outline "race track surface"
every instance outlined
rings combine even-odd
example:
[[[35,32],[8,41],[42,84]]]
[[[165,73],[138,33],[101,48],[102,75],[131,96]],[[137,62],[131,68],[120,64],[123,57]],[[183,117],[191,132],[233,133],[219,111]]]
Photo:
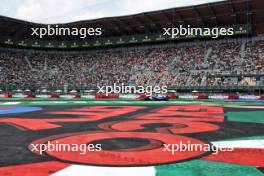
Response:
[[[255,104],[245,103],[175,103],[161,102],[147,103],[139,102],[127,103],[123,102],[115,103],[106,102],[96,103],[86,103],[22,102],[0,102],[0,176],[90,176],[94,175],[105,176],[178,176],[182,175],[197,176],[234,176],[238,175],[249,176],[264,176],[264,106],[260,103]],[[40,153],[40,144],[55,146],[59,144],[66,144],[71,147],[75,146],[75,149],[59,151],[53,148]],[[77,147],[90,145],[94,146],[100,144],[101,151],[89,151]],[[209,150],[195,150],[191,147],[195,144],[202,146],[210,146]],[[186,145],[185,151],[176,151],[176,144]],[[222,151],[218,148],[229,149],[231,151]],[[37,146],[34,151],[32,146]]]

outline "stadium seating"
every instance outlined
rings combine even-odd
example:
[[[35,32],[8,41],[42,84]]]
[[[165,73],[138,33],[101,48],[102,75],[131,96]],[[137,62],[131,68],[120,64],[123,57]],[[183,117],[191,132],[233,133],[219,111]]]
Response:
[[[143,47],[135,47],[116,49],[109,49],[103,52],[100,50],[95,50],[79,52],[29,51],[10,49],[2,49],[0,55],[0,87],[7,87],[18,86],[22,88],[34,87],[37,88],[48,86],[53,87],[62,87],[67,84],[77,87],[93,86],[98,84],[105,85],[119,84],[123,83],[137,85],[152,85],[185,86],[250,86],[263,85],[264,67],[264,40],[250,41],[231,41],[220,41],[184,43],[170,45],[166,45]]]

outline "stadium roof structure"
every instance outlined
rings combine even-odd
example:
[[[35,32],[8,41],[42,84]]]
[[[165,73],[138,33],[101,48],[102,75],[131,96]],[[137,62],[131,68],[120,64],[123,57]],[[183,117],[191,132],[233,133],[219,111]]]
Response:
[[[253,33],[258,34],[264,34],[264,25],[263,21],[264,17],[264,0],[229,0],[214,3],[200,4],[202,5],[174,8],[126,16],[102,18],[99,19],[60,24],[61,27],[75,27],[79,28],[86,27],[92,27],[94,28],[99,27],[103,28],[104,37],[128,36],[131,35],[155,33],[162,32],[164,27],[176,27],[180,25],[186,26],[187,25],[191,25],[191,27],[206,27],[229,26],[239,24],[251,24]],[[0,15],[0,35],[16,38],[20,38],[37,39],[37,36],[30,36],[30,27],[43,27],[47,24],[41,24],[24,21],[6,17]],[[47,36],[45,40],[76,40],[78,36]]]

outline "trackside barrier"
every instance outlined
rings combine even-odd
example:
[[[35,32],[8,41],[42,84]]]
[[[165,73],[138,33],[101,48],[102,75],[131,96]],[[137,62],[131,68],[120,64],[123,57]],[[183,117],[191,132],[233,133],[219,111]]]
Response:
[[[218,95],[211,95],[213,96],[208,96],[208,99],[219,100],[223,100],[228,99],[228,96]]]
[[[7,92],[2,92],[4,93],[0,93],[0,98],[50,98],[54,98],[75,99],[83,98],[88,99],[138,99],[144,100],[147,96],[144,94],[94,94],[90,94],[80,95],[80,93],[76,93],[61,95],[59,93],[55,93],[37,94],[31,92],[27,93],[16,93],[12,95],[11,93]],[[235,95],[208,95],[204,94],[190,95],[177,95],[174,93],[168,93],[167,95],[170,100],[176,99],[197,100],[207,100],[205,99],[214,100],[224,100],[222,101],[229,100],[242,100],[249,101],[260,100],[264,100],[264,95],[258,95],[260,96],[254,95],[239,95],[241,96]]]
[[[167,93],[168,98],[171,99],[178,99],[179,97],[174,93]]]
[[[257,100],[261,98],[260,96],[250,95],[242,95],[244,96],[239,96],[239,99],[242,100]]]
[[[60,95],[58,94],[53,93],[51,94],[44,94],[36,95],[36,98],[60,98]]]
[[[80,94],[69,94],[67,95],[60,95],[60,98],[71,99],[76,99],[81,98]]]
[[[60,98],[60,95],[55,93],[51,93],[53,94],[50,94],[50,98]]]
[[[88,94],[86,95],[82,95],[81,98],[91,99],[95,99],[95,95],[92,95]]]
[[[50,98],[50,95],[44,94],[40,94],[35,96],[37,97],[35,98]]]
[[[179,98],[184,99],[188,99],[195,100],[202,99],[200,100],[204,99],[208,99],[208,96],[204,94],[199,94],[195,95],[180,95]]]
[[[239,96],[237,95],[229,95],[228,98],[230,100],[235,100],[239,99]]]
[[[28,93],[26,94],[18,93],[11,96],[14,98],[34,98],[37,96],[33,93]]]
[[[119,97],[121,99],[137,99],[138,97],[138,95],[136,94],[120,94]]]
[[[194,99],[198,99],[198,96],[197,95],[193,96],[195,95],[180,95],[179,98],[182,99],[189,99],[193,100]]]
[[[12,95],[10,93],[6,92],[4,92],[3,95],[4,98],[12,98]]]
[[[101,94],[97,93],[95,96],[96,99],[114,99],[119,98],[119,95],[117,94],[111,93],[113,94]]]
[[[17,94],[13,94],[12,97],[15,98],[24,98],[28,97],[24,94],[20,93],[15,93]]]
[[[33,94],[27,94],[27,97],[25,98],[36,98],[36,95],[32,93]]]
[[[202,99],[200,100],[204,99],[208,99],[208,96],[206,95],[198,95],[198,99]]]

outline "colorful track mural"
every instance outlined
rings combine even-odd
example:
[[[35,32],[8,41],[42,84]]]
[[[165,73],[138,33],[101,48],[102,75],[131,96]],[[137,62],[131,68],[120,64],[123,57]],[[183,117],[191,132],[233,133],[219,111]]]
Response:
[[[179,176],[183,175],[196,176],[232,176],[236,175],[251,176],[264,176],[264,106],[260,103],[229,102],[225,103],[191,102],[170,102],[114,101],[97,101],[93,102],[79,101],[49,101],[18,101],[8,102],[0,102],[0,176],[90,176],[95,175],[104,176]],[[49,143],[54,144],[101,144],[102,151],[88,151],[84,154],[74,151],[46,151],[41,154],[36,151],[32,151],[32,146]],[[179,143],[187,145],[196,144],[212,146],[211,151],[199,151],[189,150],[172,152],[168,147]],[[232,148],[232,151],[223,150],[213,153],[214,145],[222,149]]]

